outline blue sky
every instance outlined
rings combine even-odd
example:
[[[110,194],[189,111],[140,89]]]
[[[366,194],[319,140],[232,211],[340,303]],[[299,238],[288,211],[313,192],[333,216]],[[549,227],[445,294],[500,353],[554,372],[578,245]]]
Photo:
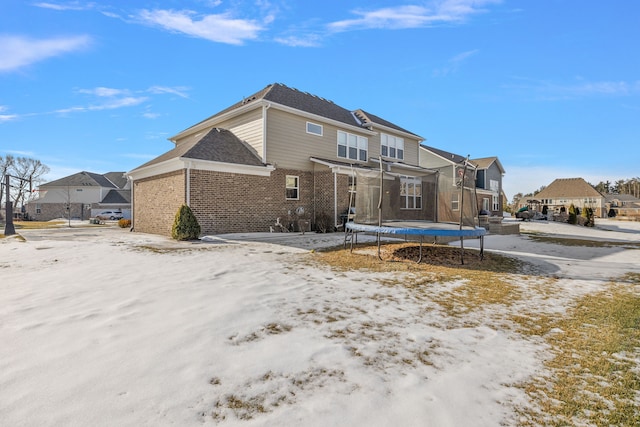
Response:
[[[11,154],[37,158],[51,168],[47,181],[84,170],[93,172],[128,171],[174,147],[167,138],[276,81],[331,100],[348,109],[362,108],[426,138],[426,144],[472,158],[497,156],[505,168],[504,187],[509,199],[517,192],[529,193],[557,178],[582,177],[593,183],[640,177],[640,24],[640,1],[548,0],[543,1],[481,0],[400,1],[353,0],[297,1],[288,0],[96,1],[43,1],[3,0],[0,4],[0,155]]]

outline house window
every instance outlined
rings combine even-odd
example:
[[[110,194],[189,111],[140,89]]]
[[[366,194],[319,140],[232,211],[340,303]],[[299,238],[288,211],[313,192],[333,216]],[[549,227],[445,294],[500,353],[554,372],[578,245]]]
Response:
[[[499,206],[499,196],[494,194],[493,196],[492,194],[492,201],[493,211],[497,211],[500,209]]]
[[[36,210],[35,208],[36,214],[41,214],[41,208],[40,204],[36,204]]]
[[[314,124],[316,123],[306,122],[306,131],[307,133],[316,135],[321,136],[323,135],[323,129],[322,125]]]
[[[348,192],[351,193],[355,193],[356,191],[356,178],[355,176],[349,175],[348,178]]]
[[[400,176],[400,183],[401,209],[422,209],[422,184],[419,178],[408,176]]]
[[[299,176],[292,176],[286,175],[286,200],[299,200]]]
[[[459,194],[457,193],[452,193],[451,203],[451,207],[453,211],[458,211],[459,209]]]
[[[381,136],[381,155],[387,157],[403,160],[404,156],[404,142],[403,138],[401,138],[386,134],[382,133]]]
[[[482,209],[488,211],[489,211],[489,199],[487,198],[483,198],[482,201]]]
[[[367,161],[368,143],[368,139],[354,134],[347,133],[342,131],[337,131],[338,143],[338,157],[350,159],[354,160]]]

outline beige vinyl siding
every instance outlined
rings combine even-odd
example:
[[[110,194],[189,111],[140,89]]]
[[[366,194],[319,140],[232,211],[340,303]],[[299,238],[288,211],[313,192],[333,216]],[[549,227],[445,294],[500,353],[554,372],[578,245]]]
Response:
[[[263,121],[262,108],[258,108],[246,113],[221,122],[216,125],[216,127],[226,129],[232,132],[240,139],[246,142],[252,147],[254,148],[258,156],[262,158],[263,154]]]
[[[419,148],[419,143],[417,139],[410,139],[403,135],[395,135],[397,136],[404,137],[404,158],[402,161],[405,163],[413,165],[419,165],[419,154],[418,156]]]
[[[343,128],[317,120],[299,116],[273,108],[267,109],[267,163],[276,163],[278,168],[301,170],[313,170],[313,165],[309,160],[311,156],[330,160],[349,161],[345,159],[337,157],[337,131],[341,130],[369,138],[369,151],[371,147],[371,140],[372,136],[365,133],[359,133],[347,127]],[[306,133],[306,121],[310,121],[323,126],[323,136]]]

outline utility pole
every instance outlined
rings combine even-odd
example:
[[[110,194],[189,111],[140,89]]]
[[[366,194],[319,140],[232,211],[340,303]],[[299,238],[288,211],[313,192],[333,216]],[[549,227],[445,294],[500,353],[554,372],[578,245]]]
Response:
[[[30,178],[29,180],[19,177],[13,176],[9,174],[5,174],[5,182],[4,186],[6,191],[6,213],[5,228],[4,235],[7,236],[16,234],[14,225],[13,220],[13,203],[10,198],[10,178],[12,177],[20,180],[29,182],[29,192],[32,192],[32,182]]]

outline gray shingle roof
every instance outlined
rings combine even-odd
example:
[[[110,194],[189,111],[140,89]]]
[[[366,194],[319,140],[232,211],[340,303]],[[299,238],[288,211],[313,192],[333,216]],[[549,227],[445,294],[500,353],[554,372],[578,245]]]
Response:
[[[173,149],[150,161],[133,170],[139,169],[173,159],[181,157],[202,160],[254,166],[264,166],[261,160],[249,145],[240,139],[229,130],[218,128],[213,128],[208,133],[203,136],[195,137],[189,141],[181,143]]]
[[[582,178],[562,178],[555,180],[548,186],[535,195],[535,198],[540,199],[551,199],[563,197],[569,198],[582,197],[604,197]]]
[[[127,179],[125,175],[125,172],[109,172],[103,175],[119,188],[121,189],[125,187],[127,183]]]
[[[467,158],[453,153],[452,153],[439,149],[422,144],[421,146],[431,152],[441,157],[454,163],[463,163]]]
[[[344,123],[348,125],[361,127],[363,119],[368,117],[371,122],[383,125],[393,129],[414,135],[415,134],[379,117],[363,111],[359,110],[353,112],[338,105],[331,101],[321,97],[289,87],[279,83],[275,83],[269,85],[252,95],[236,103],[214,115],[190,127],[190,129],[216,117],[220,116],[249,104],[261,100],[268,101],[340,122]],[[362,115],[357,118],[354,115]]]
[[[108,192],[101,202],[101,203],[106,204],[131,204],[131,190],[119,190],[113,189]]]
[[[78,173],[46,183],[41,185],[41,187],[66,187],[97,186],[107,188],[117,188],[115,184],[108,179],[104,175],[83,171]]]
[[[354,113],[361,121],[365,123],[370,122],[374,124],[382,125],[402,132],[411,134],[421,138],[417,135],[397,125],[379,117],[373,114],[367,112],[361,109],[357,109]]]

